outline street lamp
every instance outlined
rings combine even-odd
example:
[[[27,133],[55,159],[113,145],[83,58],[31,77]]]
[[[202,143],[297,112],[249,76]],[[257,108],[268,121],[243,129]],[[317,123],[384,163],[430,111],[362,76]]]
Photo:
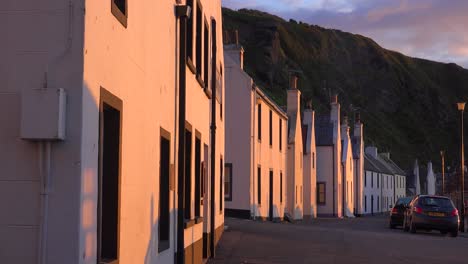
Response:
[[[465,102],[459,102],[461,103],[457,103],[458,110],[460,111],[460,126],[461,152],[461,158],[460,162],[461,166],[461,177],[460,181],[461,201],[460,224],[460,228],[461,232],[464,232],[464,218],[465,214],[464,195],[464,150],[463,119],[463,114],[465,106]]]
[[[442,171],[442,195],[445,195],[445,170],[444,165],[445,167],[444,162],[445,164],[444,159],[444,152],[442,149],[440,152],[441,157]]]

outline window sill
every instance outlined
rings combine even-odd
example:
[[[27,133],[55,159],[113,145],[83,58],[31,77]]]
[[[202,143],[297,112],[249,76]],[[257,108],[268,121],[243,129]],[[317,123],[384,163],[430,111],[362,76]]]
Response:
[[[203,80],[202,80],[200,75],[198,73],[196,76],[197,81],[203,90],[204,88],[205,90],[205,84]]]
[[[166,241],[159,241],[158,248],[158,253],[160,253],[164,251],[169,249],[170,247],[170,243],[167,239]]]
[[[199,216],[195,218],[195,224],[203,223],[203,220],[204,218],[200,216]]]
[[[195,74],[196,74],[196,69],[193,63],[191,58],[189,56],[187,59],[187,65],[192,73]]]
[[[195,220],[193,219],[189,220],[185,220],[184,223],[184,229],[187,229],[193,226],[194,226],[195,222]]]

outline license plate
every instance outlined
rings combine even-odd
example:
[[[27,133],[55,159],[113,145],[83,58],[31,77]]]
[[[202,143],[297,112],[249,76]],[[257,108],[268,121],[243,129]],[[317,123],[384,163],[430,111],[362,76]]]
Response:
[[[446,215],[444,213],[436,212],[428,212],[429,217],[430,216],[433,216],[442,217]]]

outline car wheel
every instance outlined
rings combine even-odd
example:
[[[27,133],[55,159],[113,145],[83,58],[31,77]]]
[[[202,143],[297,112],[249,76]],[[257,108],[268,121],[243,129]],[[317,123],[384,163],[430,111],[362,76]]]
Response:
[[[414,234],[415,232],[416,234],[416,228],[412,220],[411,220],[410,224],[409,231]]]
[[[455,230],[451,232],[450,235],[452,237],[457,237],[458,235],[458,230]]]

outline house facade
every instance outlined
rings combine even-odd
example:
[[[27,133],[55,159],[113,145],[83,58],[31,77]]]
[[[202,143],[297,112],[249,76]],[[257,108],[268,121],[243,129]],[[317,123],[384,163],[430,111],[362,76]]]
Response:
[[[224,229],[224,91],[221,1],[157,1],[88,1],[74,0],[32,4],[26,12],[16,12],[24,9],[23,1],[10,1],[6,15],[11,22],[2,26],[11,36],[4,42],[1,78],[9,80],[0,90],[0,119],[4,125],[0,134],[0,201],[0,219],[0,263],[200,263],[212,255]]]
[[[365,173],[364,166],[365,158],[364,151],[363,128],[363,124],[361,121],[359,112],[355,116],[355,121],[352,139],[353,160],[354,184],[355,199],[354,202],[354,215],[359,216],[365,214],[365,205],[364,207],[365,199],[364,195],[365,181]]]
[[[316,171],[316,152],[315,129],[315,112],[310,104],[303,112],[302,130],[303,142],[304,146],[303,155],[303,162],[304,200],[303,206],[304,208],[304,218],[317,218],[317,205],[316,201],[317,197],[316,186],[317,186]]]
[[[318,115],[316,119],[316,143],[317,155],[316,159],[317,163],[317,216],[323,216],[342,217],[343,209],[343,188],[342,183],[343,181],[341,165],[341,140],[340,117],[340,105],[338,102],[338,98],[335,94],[331,101],[331,109],[330,113],[322,115]]]
[[[286,113],[279,107],[258,87],[254,84],[252,78],[243,71],[243,48],[236,43],[225,45],[226,85],[226,95],[229,99],[226,103],[226,170],[225,183],[226,215],[234,217],[278,221],[283,219],[286,203],[286,184],[287,170],[286,163],[287,141],[287,125],[288,119]]]
[[[300,108],[300,99],[301,93],[297,88],[297,83],[298,79],[296,76],[292,76],[290,82],[290,87],[287,94],[287,112],[288,120],[287,163],[287,198],[286,211],[296,220],[303,219],[304,211],[303,172],[303,149],[304,151],[303,143],[301,119]]]
[[[350,128],[348,124],[348,119],[345,115],[341,127],[342,145],[341,156],[341,166],[343,181],[342,185],[343,187],[343,216],[350,217],[354,217],[354,202],[355,198],[354,187],[354,166],[352,152],[352,145],[350,135]]]
[[[394,178],[393,187],[394,194],[393,197],[393,201],[391,205],[394,205],[397,199],[408,196],[406,194],[406,173],[391,159],[390,154],[391,153],[380,153],[379,156],[383,162],[386,167],[392,172]]]
[[[366,153],[364,156],[364,169],[365,173],[364,178],[364,191],[362,195],[364,203],[363,211],[363,215],[372,215],[377,214],[381,212],[381,206],[380,202],[382,193],[381,190],[381,170],[378,164],[372,156]]]

